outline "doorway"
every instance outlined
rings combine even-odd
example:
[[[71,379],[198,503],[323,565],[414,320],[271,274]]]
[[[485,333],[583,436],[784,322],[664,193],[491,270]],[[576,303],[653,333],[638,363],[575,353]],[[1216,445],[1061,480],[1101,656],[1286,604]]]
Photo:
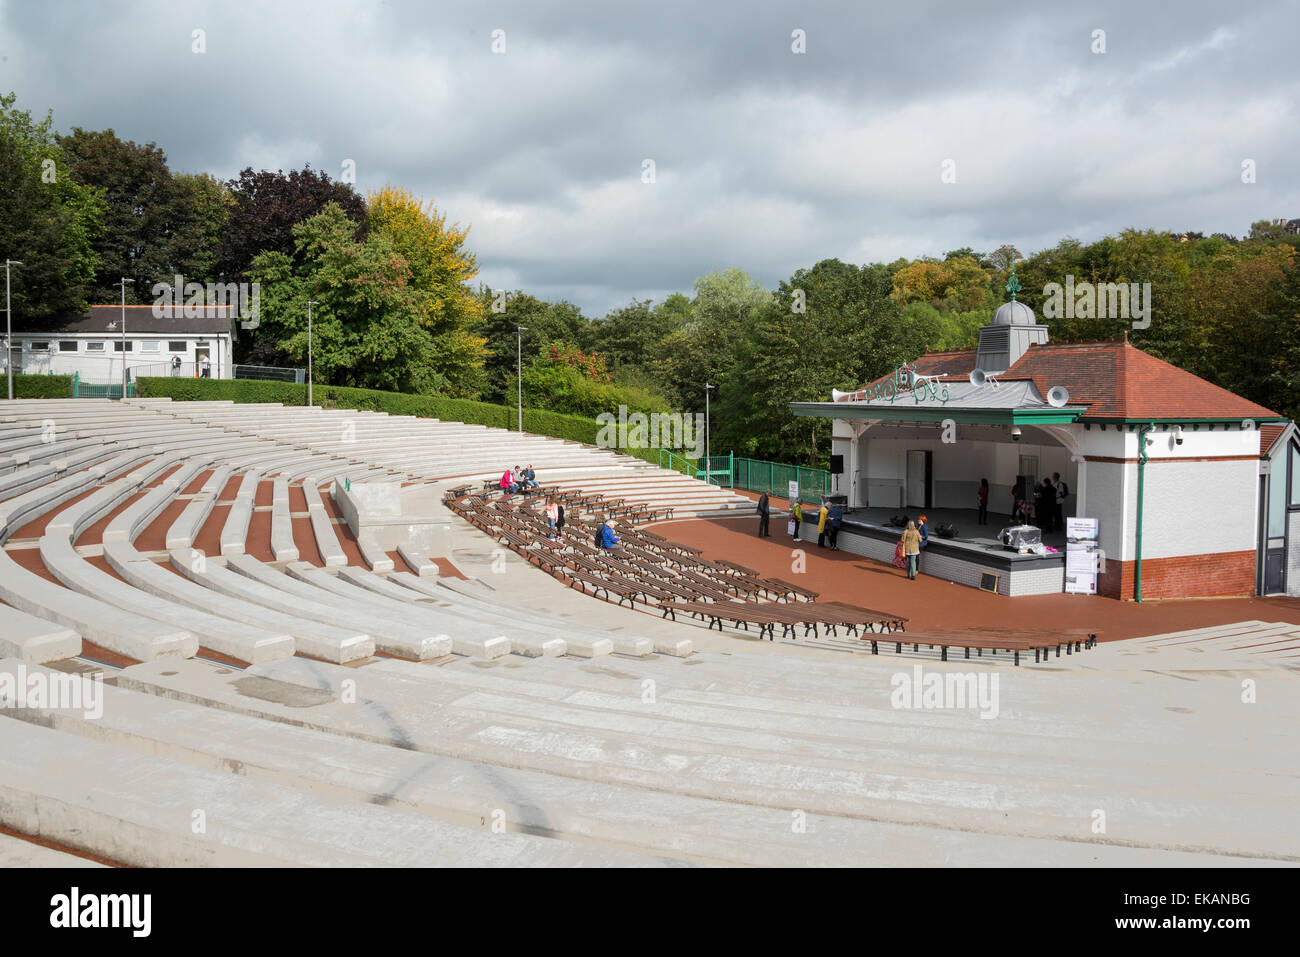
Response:
[[[928,450],[908,450],[906,464],[905,507],[931,508],[932,453]]]

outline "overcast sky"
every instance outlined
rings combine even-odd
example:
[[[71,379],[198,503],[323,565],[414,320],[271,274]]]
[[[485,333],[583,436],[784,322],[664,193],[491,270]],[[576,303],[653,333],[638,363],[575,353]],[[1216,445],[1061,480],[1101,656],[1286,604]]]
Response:
[[[825,257],[863,263],[1011,243],[1027,254],[1069,235],[1088,241],[1129,226],[1243,234],[1257,218],[1300,217],[1300,72],[1294,50],[1300,31],[1300,0],[1140,2],[815,2],[769,3],[490,0],[450,3],[253,0],[101,2],[0,0],[0,87],[37,115],[52,107],[57,129],[112,127],[122,138],[159,143],[175,170],[231,177],[244,167],[288,170],[308,163],[337,177],[352,159],[361,192],[391,183],[411,188],[470,229],[483,282],[575,302],[595,316],[634,297],[658,299],[714,269],[741,266],[768,286]],[[1257,182],[1242,183],[1242,163],[1255,161]],[[795,30],[803,30],[807,52],[793,53]],[[206,53],[193,53],[194,31],[202,29]],[[1105,53],[1093,53],[1095,30],[1104,30]],[[646,159],[654,162],[654,183],[642,182]],[[956,182],[942,182],[947,160]]]

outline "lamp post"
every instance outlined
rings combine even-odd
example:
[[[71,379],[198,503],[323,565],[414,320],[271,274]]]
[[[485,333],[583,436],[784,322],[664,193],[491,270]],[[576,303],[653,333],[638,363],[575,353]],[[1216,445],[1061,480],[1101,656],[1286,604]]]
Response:
[[[12,339],[10,293],[10,267],[16,265],[23,265],[20,261],[5,259],[6,285],[6,337],[5,341],[8,394],[8,399],[12,400],[14,396],[12,361]]]
[[[710,392],[717,387],[707,382],[705,383],[706,403],[705,442],[706,447],[705,452],[705,463],[706,483],[711,484],[710,434]]]
[[[528,331],[528,327],[524,327],[517,325],[516,329],[517,333],[517,398],[518,420],[518,432],[523,433],[522,421],[522,331]]]
[[[126,278],[122,278],[118,281],[121,288],[121,347],[123,368],[122,373],[122,399],[127,398],[127,352],[126,329],[125,296]]]
[[[307,382],[308,387],[307,398],[307,403],[308,407],[313,406],[312,369],[312,306],[320,303],[317,301],[307,301],[308,333],[308,359]]]

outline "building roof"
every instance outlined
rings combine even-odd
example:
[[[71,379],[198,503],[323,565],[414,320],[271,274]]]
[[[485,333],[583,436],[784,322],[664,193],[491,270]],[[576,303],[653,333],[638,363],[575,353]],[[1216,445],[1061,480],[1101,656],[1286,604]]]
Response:
[[[1259,426],[1260,438],[1260,458],[1267,458],[1278,441],[1287,430],[1290,424],[1277,424],[1263,425]]]
[[[1022,357],[996,379],[1001,381],[1029,379],[1042,397],[1056,385],[1069,390],[1069,406],[1087,406],[1079,421],[1103,419],[1145,420],[1208,419],[1279,419],[1278,414],[1140,350],[1126,341],[1031,345]],[[912,363],[918,375],[956,377],[965,382],[976,363],[976,348],[925,354]],[[879,382],[892,378],[893,372],[875,381]]]
[[[126,334],[213,335],[231,332],[232,324],[238,315],[233,306],[213,306],[191,307],[190,312],[199,311],[199,316],[185,316],[185,306],[126,305]],[[61,315],[42,323],[39,328],[15,330],[15,335],[99,334],[108,335],[121,335],[122,305],[92,305],[88,313]]]

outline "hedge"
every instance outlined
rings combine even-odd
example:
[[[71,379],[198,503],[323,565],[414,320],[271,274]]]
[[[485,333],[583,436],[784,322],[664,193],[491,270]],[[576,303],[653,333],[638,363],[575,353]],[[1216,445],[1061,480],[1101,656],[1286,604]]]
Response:
[[[73,396],[73,377],[68,375],[26,374],[16,373],[13,377],[15,398],[67,398]],[[0,392],[0,397],[7,396],[7,387],[1,386],[6,391]]]
[[[475,424],[510,430],[517,428],[518,414],[516,408],[476,401],[317,384],[313,386],[313,401],[323,407],[365,410]],[[176,401],[232,401],[238,403],[280,403],[287,406],[307,404],[307,385],[267,380],[142,377],[136,380],[137,394],[142,397],[169,397]],[[530,433],[595,445],[601,425],[594,419],[526,408],[523,413],[524,430]],[[659,449],[627,449],[626,453],[655,464],[659,462]]]

